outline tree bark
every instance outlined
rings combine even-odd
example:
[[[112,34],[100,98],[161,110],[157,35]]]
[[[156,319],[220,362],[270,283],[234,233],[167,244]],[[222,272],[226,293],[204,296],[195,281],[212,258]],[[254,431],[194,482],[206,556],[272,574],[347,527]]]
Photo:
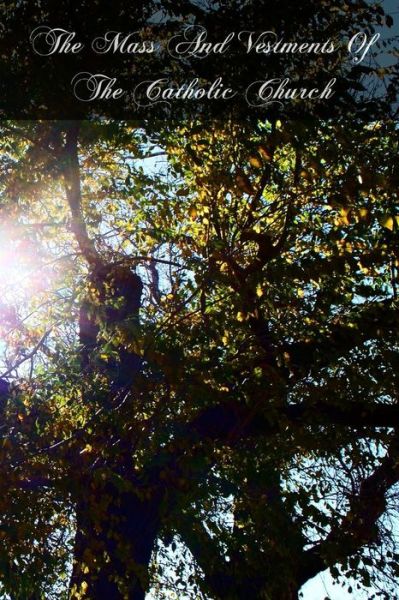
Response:
[[[79,501],[77,508],[73,571],[70,583],[70,600],[77,600],[144,600],[149,583],[149,568],[152,552],[157,536],[160,524],[160,501],[159,494],[148,489],[138,491],[119,491],[115,486],[108,484],[97,488],[91,484],[84,498]]]

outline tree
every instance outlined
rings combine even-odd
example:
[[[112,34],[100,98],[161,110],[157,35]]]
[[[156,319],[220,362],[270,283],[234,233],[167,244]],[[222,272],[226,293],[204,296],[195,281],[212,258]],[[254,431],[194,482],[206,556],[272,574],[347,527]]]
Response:
[[[19,249],[15,261],[31,260],[42,275],[35,294],[29,286],[26,298],[3,299],[2,322],[7,364],[1,386],[1,580],[4,594],[16,598],[142,598],[151,586],[161,599],[171,556],[178,563],[191,551],[194,574],[190,579],[183,564],[175,589],[188,589],[192,597],[294,599],[306,581],[327,567],[339,581],[348,576],[388,598],[397,597],[395,586],[398,568],[395,526],[399,472],[397,383],[398,190],[397,131],[394,123],[267,121],[251,124],[186,122],[179,128],[165,125],[156,132],[132,122],[101,121],[3,122],[1,163],[4,230]]]

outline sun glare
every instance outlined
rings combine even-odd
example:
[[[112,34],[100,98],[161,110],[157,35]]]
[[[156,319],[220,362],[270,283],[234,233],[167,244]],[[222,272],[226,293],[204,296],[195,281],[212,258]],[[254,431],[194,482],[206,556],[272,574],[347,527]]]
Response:
[[[39,261],[32,243],[18,237],[14,235],[12,229],[5,226],[0,226],[0,284],[2,292],[1,304],[14,304],[28,299],[30,295],[38,291],[42,286]]]

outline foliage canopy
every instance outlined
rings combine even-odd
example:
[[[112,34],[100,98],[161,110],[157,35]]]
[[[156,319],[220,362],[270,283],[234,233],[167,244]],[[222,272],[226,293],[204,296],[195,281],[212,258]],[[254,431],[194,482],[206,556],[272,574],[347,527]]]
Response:
[[[155,132],[140,123],[105,121],[3,121],[0,161],[3,235],[27,284],[13,291],[5,280],[1,323],[5,365],[1,389],[1,470],[0,572],[3,594],[16,598],[143,598],[147,589],[162,599],[170,589],[192,597],[293,599],[306,581],[328,567],[336,579],[348,577],[386,598],[397,597],[398,556],[395,526],[399,474],[398,417],[398,191],[399,176],[397,127],[392,123],[265,121],[253,125],[187,123]]]

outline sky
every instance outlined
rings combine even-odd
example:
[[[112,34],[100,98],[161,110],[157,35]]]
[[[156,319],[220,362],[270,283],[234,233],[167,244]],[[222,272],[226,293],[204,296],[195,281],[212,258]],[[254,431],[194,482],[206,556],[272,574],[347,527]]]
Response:
[[[303,595],[302,600],[324,600],[327,598],[330,600],[367,600],[370,596],[366,593],[362,593],[357,590],[351,595],[347,591],[337,584],[333,585],[333,580],[328,570],[327,570],[307,582],[302,588]],[[356,584],[353,584],[354,590]]]

